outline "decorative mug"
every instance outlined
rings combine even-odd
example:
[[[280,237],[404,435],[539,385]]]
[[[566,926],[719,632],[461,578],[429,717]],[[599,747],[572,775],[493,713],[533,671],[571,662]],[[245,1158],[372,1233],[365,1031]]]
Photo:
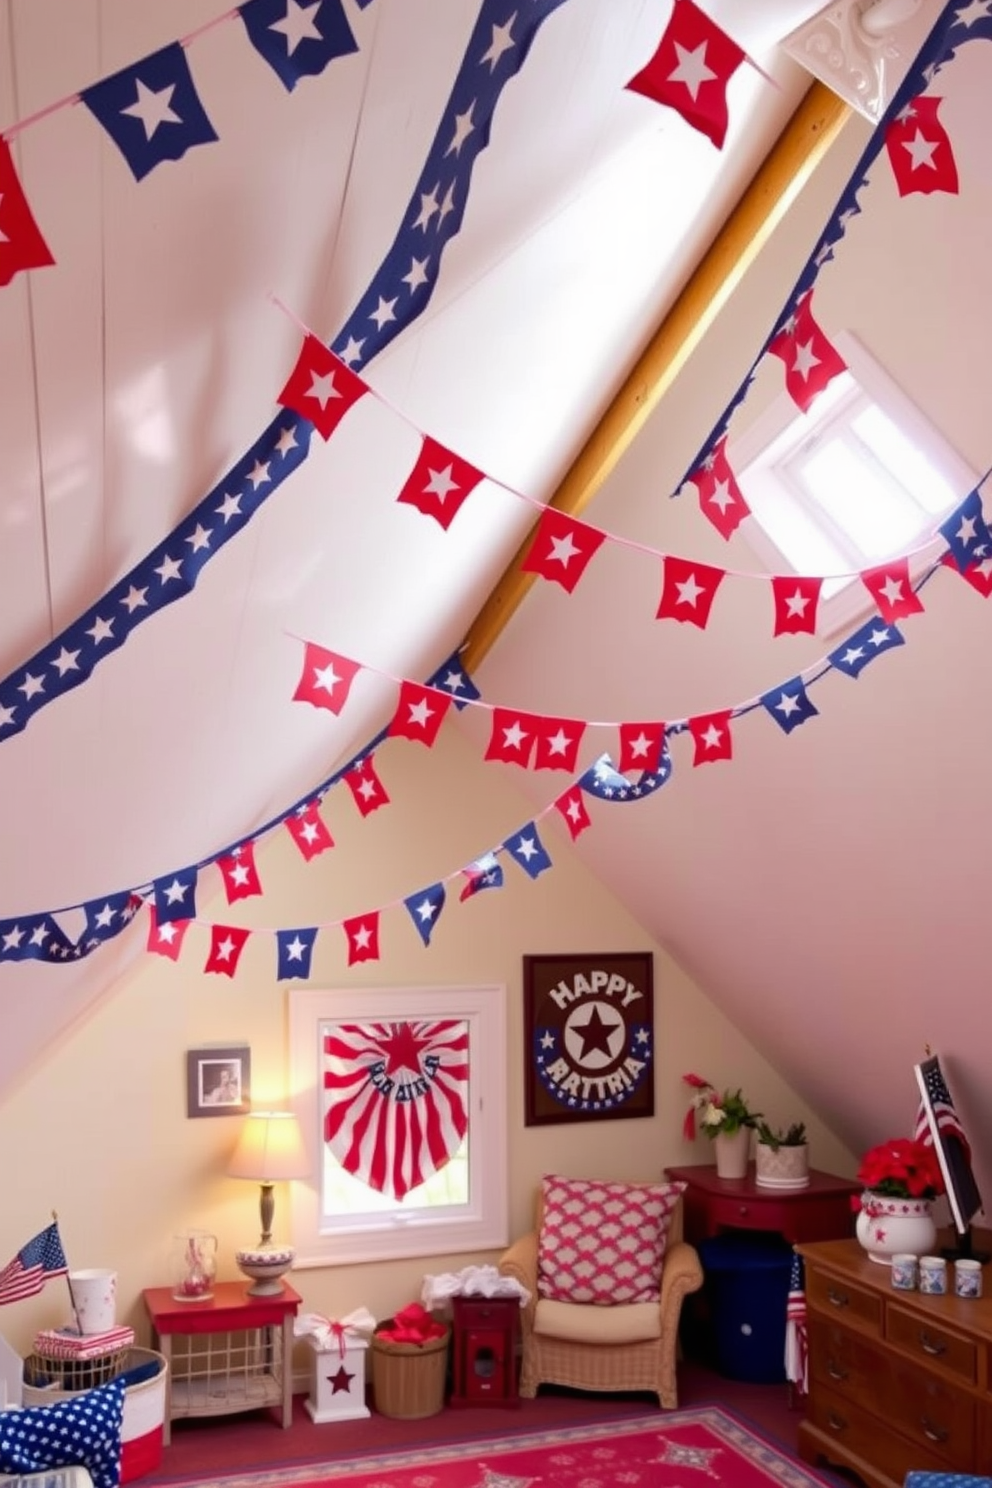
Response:
[[[982,1296],[982,1282],[981,1265],[977,1260],[961,1258],[955,1262],[955,1274],[954,1287],[956,1295],[963,1298],[974,1299]]]
[[[929,1295],[945,1295],[947,1290],[947,1267],[945,1258],[933,1256],[922,1256],[919,1263],[920,1271],[920,1292]]]
[[[891,1265],[891,1283],[894,1288],[902,1290],[915,1290],[917,1285],[917,1258],[915,1254],[900,1253],[893,1255]]]

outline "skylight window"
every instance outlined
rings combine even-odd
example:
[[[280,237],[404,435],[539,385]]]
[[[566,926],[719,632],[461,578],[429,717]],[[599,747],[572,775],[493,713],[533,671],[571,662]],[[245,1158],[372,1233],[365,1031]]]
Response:
[[[840,334],[834,339],[850,370],[833,381],[804,416],[784,393],[741,439],[729,442],[728,455],[753,516],[748,537],[772,572],[831,576],[823,584],[817,632],[826,636],[871,608],[871,601],[857,574],[909,553],[911,575],[919,574],[940,551],[933,538],[939,524],[977,483],[978,477],[852,335]]]

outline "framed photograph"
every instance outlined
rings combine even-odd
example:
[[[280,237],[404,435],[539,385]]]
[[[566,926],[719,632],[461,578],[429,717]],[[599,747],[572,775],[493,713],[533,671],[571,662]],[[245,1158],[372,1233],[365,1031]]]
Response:
[[[525,956],[523,962],[524,1004],[524,1061],[525,1121],[526,1126],[654,1116],[654,1057],[653,956],[651,952]]]
[[[187,1114],[189,1118],[246,1114],[250,1109],[250,1048],[244,1045],[229,1046],[208,1046],[187,1051]]]

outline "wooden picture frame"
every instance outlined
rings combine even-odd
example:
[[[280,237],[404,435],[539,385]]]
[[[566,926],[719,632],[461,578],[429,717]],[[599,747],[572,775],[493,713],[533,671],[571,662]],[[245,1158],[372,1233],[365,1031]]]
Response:
[[[523,958],[525,1125],[530,1126],[654,1116],[654,1017],[652,952],[572,955],[536,955]]]
[[[251,1059],[249,1045],[228,1046],[204,1046],[187,1051],[187,1118],[245,1115],[251,1108],[250,1093]]]

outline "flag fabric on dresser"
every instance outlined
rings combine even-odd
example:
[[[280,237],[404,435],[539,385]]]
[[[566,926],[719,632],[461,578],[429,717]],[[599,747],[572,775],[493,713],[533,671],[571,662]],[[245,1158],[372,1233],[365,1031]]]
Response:
[[[53,1223],[30,1240],[0,1272],[0,1304],[5,1304],[40,1293],[47,1280],[67,1273],[67,1262],[62,1248],[57,1222]]]
[[[966,1154],[970,1157],[970,1147],[957,1115],[950,1092],[944,1079],[937,1056],[933,1056],[921,1063],[920,1067],[923,1077],[929,1103],[936,1119],[938,1130],[945,1135],[955,1137],[963,1146]],[[929,1145],[933,1143],[925,1102],[921,1099],[916,1118],[914,1138]]]
[[[804,1284],[804,1264],[798,1253],[793,1254],[786,1308],[786,1329],[784,1365],[786,1376],[789,1382],[805,1394],[808,1388],[808,1344],[806,1299]]]

